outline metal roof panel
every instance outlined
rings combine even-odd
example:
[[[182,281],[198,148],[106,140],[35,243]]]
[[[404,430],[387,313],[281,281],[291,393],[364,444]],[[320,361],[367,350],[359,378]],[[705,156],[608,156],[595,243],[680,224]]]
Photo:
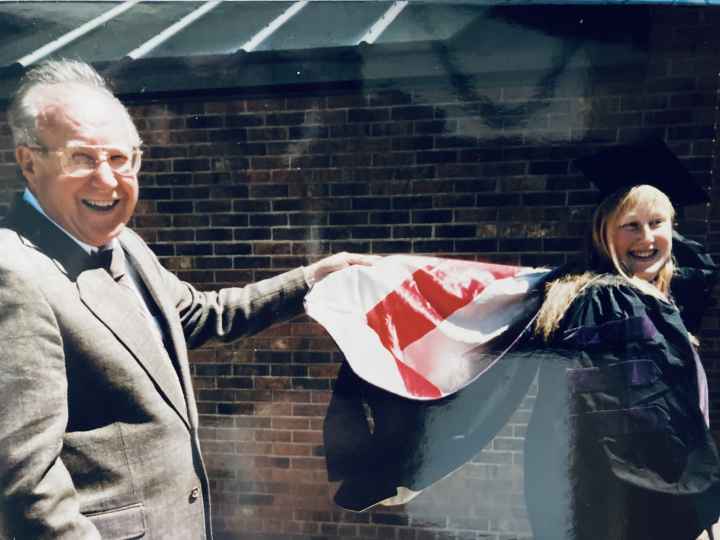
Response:
[[[450,39],[476,18],[486,13],[489,8],[482,6],[460,5],[451,5],[415,4],[411,2],[377,40],[376,43],[393,43]]]
[[[153,51],[148,57],[177,57],[199,55],[230,54],[235,52],[248,40],[262,28],[290,6],[293,2],[277,1],[271,2],[249,1],[245,2],[225,2],[168,41]]]
[[[591,55],[595,64],[642,63],[648,49],[652,16],[671,16],[672,6],[613,5],[609,6],[534,5],[530,2],[493,4],[412,1],[390,18],[388,8],[402,4],[389,1],[375,2],[234,2],[226,1],[139,60],[130,60],[125,55],[205,3],[203,2],[143,2],[58,51],[55,56],[77,57],[96,64],[101,71],[115,80],[121,93],[208,92],[288,84],[347,83],[380,84],[399,79],[455,76],[466,77],[511,71],[552,69],[561,62],[563,69],[585,69]],[[0,2],[0,82],[0,99],[10,94],[23,70],[12,62],[107,11],[118,2]],[[273,29],[251,54],[238,49],[267,27]],[[303,7],[281,25],[269,26],[291,7]],[[374,44],[358,46],[358,41],[369,34],[378,37]],[[691,40],[687,44],[688,51],[699,45]],[[714,16],[719,8],[707,8]],[[384,15],[389,25],[379,24]]]
[[[48,43],[75,29],[112,8],[113,4],[93,2],[77,2],[59,3],[37,2],[10,2],[0,4],[0,65],[8,65]]]
[[[92,62],[113,61],[122,58],[134,49],[200,6],[204,2],[142,2],[96,30],[58,52],[58,56],[81,58],[86,61]],[[73,2],[73,4],[84,4],[81,2]]]
[[[289,50],[356,45],[360,39],[367,31],[386,11],[393,2],[354,2],[311,2],[295,17],[289,21],[260,45],[256,50]]]

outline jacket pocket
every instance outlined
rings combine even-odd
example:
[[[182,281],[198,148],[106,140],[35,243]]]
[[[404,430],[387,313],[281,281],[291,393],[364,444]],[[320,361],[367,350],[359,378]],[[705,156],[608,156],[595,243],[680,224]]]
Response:
[[[129,540],[143,538],[146,533],[146,519],[143,503],[137,503],[131,505],[102,511],[85,513],[85,514],[97,528],[103,540]]]

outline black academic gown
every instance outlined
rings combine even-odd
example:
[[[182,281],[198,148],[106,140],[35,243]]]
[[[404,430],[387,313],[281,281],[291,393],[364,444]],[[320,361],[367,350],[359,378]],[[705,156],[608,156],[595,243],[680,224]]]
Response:
[[[717,520],[720,507],[720,459],[700,408],[697,360],[679,311],[673,304],[643,293],[615,275],[598,275],[577,297],[568,310],[552,342],[536,351],[541,360],[537,401],[528,430],[525,455],[526,500],[536,540],[694,540],[704,528]]]

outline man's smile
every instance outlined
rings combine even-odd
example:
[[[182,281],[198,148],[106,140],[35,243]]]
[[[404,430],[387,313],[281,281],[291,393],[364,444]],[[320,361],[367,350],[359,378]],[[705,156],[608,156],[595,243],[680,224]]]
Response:
[[[120,201],[119,199],[102,200],[100,199],[82,199],[81,201],[83,205],[90,209],[94,211],[104,212],[108,212],[114,209]]]

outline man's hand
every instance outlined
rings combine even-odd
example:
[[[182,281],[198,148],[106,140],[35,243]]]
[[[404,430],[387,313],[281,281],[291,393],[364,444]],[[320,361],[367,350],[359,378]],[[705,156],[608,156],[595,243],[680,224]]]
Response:
[[[370,255],[342,252],[322,259],[310,265],[303,268],[308,285],[311,286],[318,282],[328,275],[334,272],[348,267],[354,265],[361,265],[368,266],[372,265],[381,259],[379,255]]]

